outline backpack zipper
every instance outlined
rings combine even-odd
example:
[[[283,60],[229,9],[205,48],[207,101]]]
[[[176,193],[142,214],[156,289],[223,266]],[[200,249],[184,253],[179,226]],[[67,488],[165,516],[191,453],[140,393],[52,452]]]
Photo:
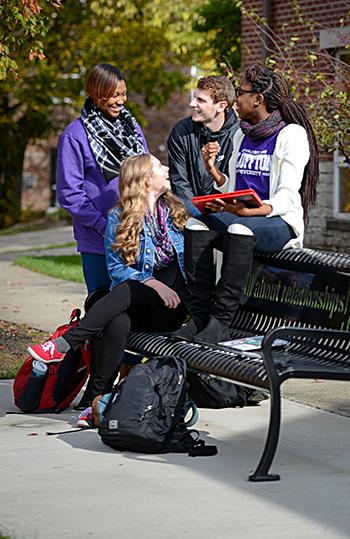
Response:
[[[153,407],[152,405],[149,405],[144,411],[143,415],[140,417],[139,421],[142,421],[145,417],[147,412],[151,411]]]

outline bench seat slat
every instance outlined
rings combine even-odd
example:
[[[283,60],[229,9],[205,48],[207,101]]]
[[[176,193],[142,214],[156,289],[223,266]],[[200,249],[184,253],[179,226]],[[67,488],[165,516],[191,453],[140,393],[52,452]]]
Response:
[[[185,359],[189,367],[244,384],[253,385],[267,390],[268,386],[267,374],[261,357],[252,357],[246,354],[242,354],[225,350],[223,346],[219,350],[214,346],[207,346],[195,345],[191,343],[179,342],[174,341],[165,336],[148,333],[132,333],[128,340],[128,349],[143,354],[148,357],[159,355],[172,355]]]

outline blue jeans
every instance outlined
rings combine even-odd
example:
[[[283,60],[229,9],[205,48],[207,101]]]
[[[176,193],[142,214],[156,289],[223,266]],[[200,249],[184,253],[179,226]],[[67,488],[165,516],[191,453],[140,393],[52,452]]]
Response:
[[[265,216],[245,217],[237,216],[228,212],[224,212],[219,214],[202,215],[196,218],[205,223],[210,229],[224,233],[230,225],[236,223],[242,224],[250,229],[257,238],[257,242],[255,246],[254,252],[258,254],[272,254],[281,250],[291,239],[296,237],[292,227],[285,222],[281,217],[277,216],[269,218]],[[219,234],[219,238],[215,245],[217,249],[222,251],[221,243],[222,245],[223,234]]]
[[[82,252],[81,255],[83,271],[84,277],[89,294],[95,290],[104,288],[109,290],[111,283],[111,281],[108,274],[106,264],[106,259],[105,255],[98,254],[94,253]]]

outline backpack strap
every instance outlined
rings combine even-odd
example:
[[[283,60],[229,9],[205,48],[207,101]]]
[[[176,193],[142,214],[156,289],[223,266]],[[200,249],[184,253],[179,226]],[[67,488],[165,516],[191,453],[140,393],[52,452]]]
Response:
[[[179,452],[188,453],[188,456],[194,457],[199,456],[212,456],[217,455],[218,451],[216,446],[206,446],[204,440],[199,439],[199,432],[194,429],[189,429],[183,424],[177,425],[176,433],[174,437],[173,442],[171,449],[172,451]]]
[[[69,327],[73,322],[74,321],[78,322],[81,318],[81,310],[78,308],[72,310],[69,320],[67,324],[67,327]]]
[[[204,440],[197,440],[194,447],[193,448],[189,450],[188,456],[192,457],[203,456],[215,456],[218,452],[218,451],[217,447],[213,445],[211,446],[206,446]]]

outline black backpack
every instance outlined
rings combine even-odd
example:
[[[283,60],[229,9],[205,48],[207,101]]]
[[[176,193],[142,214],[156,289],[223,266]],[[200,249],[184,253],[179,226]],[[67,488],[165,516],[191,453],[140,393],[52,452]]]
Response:
[[[103,442],[116,450],[146,453],[187,452],[190,456],[213,455],[217,453],[217,448],[213,446],[205,446],[204,442],[198,439],[197,431],[187,429],[184,421],[183,412],[186,394],[186,364],[184,360],[169,356],[155,357],[137,365],[115,387],[104,411],[104,415],[99,428],[99,433]],[[196,434],[196,440],[192,437]]]
[[[187,390],[188,395],[198,408],[215,408],[242,407],[247,405],[247,396],[250,390],[248,390],[241,386],[225,380],[215,378],[207,374],[201,373],[196,373],[188,371],[187,374],[187,381],[188,385]]]

